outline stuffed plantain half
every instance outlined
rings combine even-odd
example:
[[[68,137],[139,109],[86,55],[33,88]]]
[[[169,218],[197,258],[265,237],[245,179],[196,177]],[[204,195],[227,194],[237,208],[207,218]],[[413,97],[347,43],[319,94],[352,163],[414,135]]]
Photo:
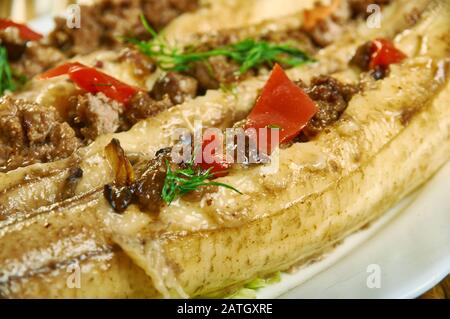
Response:
[[[194,119],[202,119],[204,125],[226,128],[247,117],[267,76],[248,80],[237,87],[234,93],[214,91],[138,124],[128,132],[104,136],[79,152],[83,172],[70,199],[58,199],[62,171],[70,166],[69,161],[54,162],[2,176],[4,207],[1,224],[0,283],[2,294],[9,297],[192,297],[225,290],[253,279],[306,262],[328,250],[346,236],[374,219],[396,201],[430,177],[450,156],[450,114],[445,102],[449,97],[447,66],[450,47],[446,35],[449,30],[449,4],[444,1],[432,1],[418,24],[404,32],[404,19],[391,19],[388,26],[345,39],[320,53],[315,64],[292,69],[288,74],[310,97],[321,109],[309,122],[302,134],[272,154],[279,157],[280,169],[274,174],[267,171],[267,165],[233,166],[225,177],[214,179],[216,185],[230,185],[240,192],[224,187],[204,189],[196,200],[185,196],[172,199],[169,205],[148,205],[149,201],[131,201],[120,209],[106,192],[112,181],[126,184],[121,188],[134,191],[145,185],[143,177],[153,174],[153,181],[163,180],[166,185],[169,168],[163,169],[164,178],[160,178],[161,159],[167,154],[157,150],[176,144],[178,136],[172,136],[172,129],[192,126]],[[368,40],[380,37],[393,37],[397,31],[395,46],[406,54],[399,63],[390,65],[388,69],[366,71],[364,63],[358,63],[358,52],[364,52]],[[329,104],[313,92],[329,87],[339,93],[336,99],[343,106],[331,120],[319,115]],[[68,280],[68,266],[78,266],[81,272],[79,289],[71,289]],[[121,162],[118,166],[111,159],[111,148]],[[109,143],[113,137],[120,140],[124,154],[117,142]],[[154,192],[135,193],[138,199]],[[39,170],[52,173],[41,178]],[[130,188],[127,179],[137,181]],[[15,187],[18,180],[23,188]],[[403,169],[396,168],[401,161]]]
[[[71,168],[80,167],[85,174],[77,184],[71,197],[83,195],[111,181],[113,177],[112,172],[103,155],[104,147],[110,142],[112,137],[119,139],[126,153],[152,159],[158,150],[175,144],[179,137],[176,133],[177,128],[193,129],[194,123],[197,119],[206,127],[226,128],[243,119],[252,108],[259,91],[267,80],[267,73],[260,76],[250,78],[229,88],[207,91],[205,95],[196,97],[157,115],[140,122],[127,133],[113,135],[109,134],[98,137],[94,143],[80,149],[67,159],[44,165],[33,165],[4,174],[0,173],[0,205],[4,223],[7,224],[10,217],[17,219],[22,215],[28,215],[35,210],[41,211],[46,207],[68,198],[60,197],[61,191],[70,175]],[[381,29],[368,29],[364,20],[355,25],[349,26],[348,31],[335,43],[317,53],[315,57],[317,62],[289,70],[290,78],[308,81],[313,77],[321,74],[344,73],[354,82],[360,72],[349,72],[349,60],[359,46],[366,41],[379,37],[391,38],[407,29],[412,25],[404,16],[397,13],[401,10],[407,16],[419,8],[425,10],[430,0],[420,0],[413,5],[407,1],[397,1],[385,9],[386,22]],[[48,96],[49,101],[53,99],[50,90],[45,89],[41,91],[30,90],[33,95],[36,91],[40,95]],[[242,31],[247,35],[256,31]],[[67,86],[66,80],[58,80]],[[30,94],[29,90],[20,94]]]
[[[36,163],[53,161],[69,157],[79,148],[89,144],[103,134],[125,131],[141,120],[188,100],[205,94],[207,90],[231,87],[235,84],[255,75],[268,72],[272,63],[278,62],[287,68],[310,62],[313,56],[321,47],[332,43],[333,39],[316,43],[312,32],[302,29],[302,15],[297,13],[282,19],[274,19],[241,29],[226,29],[219,33],[198,34],[194,43],[172,45],[161,34],[157,34],[144,14],[141,15],[141,25],[152,39],[146,40],[136,35],[127,37],[110,50],[102,50],[101,46],[91,54],[77,56],[37,76],[15,92],[0,100],[0,130],[2,137],[0,141],[0,172],[6,172]],[[360,20],[357,15],[352,16],[347,8],[347,15],[340,20],[339,32]],[[14,46],[9,45],[8,56],[14,56]],[[17,66],[10,60],[12,71],[18,72]],[[21,118],[26,118],[26,125],[22,123]],[[334,18],[332,13],[328,19]]]
[[[136,230],[123,220],[138,219],[139,213],[132,207],[123,216],[101,210],[114,240],[152,279],[155,286],[165,296],[196,296],[223,289],[309,260],[326,251],[346,236],[370,222],[403,196],[428,179],[450,156],[450,110],[445,102],[449,96],[448,75],[449,40],[445,35],[449,30],[449,3],[440,3],[442,14],[434,10],[409,34],[403,35],[397,46],[405,49],[419,38],[428,40],[430,44],[425,50],[422,41],[419,49],[400,65],[391,66],[390,74],[372,87],[354,95],[342,117],[327,130],[305,143],[296,143],[280,151],[280,169],[274,174],[268,174],[263,167],[231,170],[229,176],[217,179],[222,183],[236,187],[242,195],[225,187],[206,195],[206,199],[194,204],[186,199],[180,199],[170,206],[162,209],[157,222],[135,223]],[[188,224],[186,220],[196,221]]]

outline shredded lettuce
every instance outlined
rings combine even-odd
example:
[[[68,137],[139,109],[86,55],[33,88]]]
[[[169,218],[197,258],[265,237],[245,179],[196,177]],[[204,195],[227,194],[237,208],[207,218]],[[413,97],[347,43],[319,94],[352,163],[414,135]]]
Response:
[[[244,287],[235,292],[231,294],[226,296],[225,299],[256,299],[256,292],[260,289],[272,284],[277,283],[281,281],[281,272],[277,272],[271,276],[264,279],[262,278],[257,278],[251,281],[244,285]]]

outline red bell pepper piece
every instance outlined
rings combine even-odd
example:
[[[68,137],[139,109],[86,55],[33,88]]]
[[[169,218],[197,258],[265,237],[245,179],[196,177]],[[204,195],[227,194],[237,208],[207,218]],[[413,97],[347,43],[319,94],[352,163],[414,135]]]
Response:
[[[86,68],[86,66],[80,63],[76,62],[69,62],[71,63],[66,63],[51,69],[43,73],[38,76],[39,79],[47,79],[51,78],[68,74],[74,69],[77,68]]]
[[[18,28],[20,36],[23,40],[34,41],[40,40],[43,36],[40,34],[34,31],[27,26],[26,25],[14,22],[12,20],[0,18],[0,31],[9,27],[14,27]]]
[[[369,65],[371,69],[375,69],[376,67],[380,67],[387,68],[391,64],[399,63],[404,60],[407,56],[402,52],[396,48],[392,42],[386,39],[377,39],[373,41],[372,40],[372,44],[371,48],[372,52],[371,60]]]
[[[209,169],[211,174],[213,174],[215,178],[225,176],[229,173],[226,171],[230,168],[231,164],[226,161],[225,155],[223,151],[223,139],[213,134],[209,136],[204,136],[202,143],[202,147],[200,156],[196,162],[197,166],[205,171]]]
[[[269,79],[255,105],[248,117],[248,121],[244,129],[253,128],[257,129],[262,128],[270,128],[275,127],[279,128],[279,144],[291,141],[307,124],[310,119],[315,115],[318,110],[315,104],[307,94],[290,80],[281,67],[277,64],[273,69]],[[270,148],[270,135],[268,131],[267,144]]]
[[[92,67],[88,67],[78,62],[64,64],[47,71],[39,76],[40,79],[46,79],[67,74],[71,80],[75,83],[82,89],[91,93],[95,94],[100,92],[104,94],[108,97],[126,105],[130,100],[140,89],[129,85],[128,85]]]

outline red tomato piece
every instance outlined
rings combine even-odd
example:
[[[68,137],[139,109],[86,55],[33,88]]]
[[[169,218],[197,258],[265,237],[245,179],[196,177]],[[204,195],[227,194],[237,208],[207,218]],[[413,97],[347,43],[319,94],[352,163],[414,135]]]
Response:
[[[386,39],[377,39],[372,42],[372,52],[373,52],[371,57],[370,68],[373,69],[379,66],[380,67],[387,68],[391,64],[399,63],[404,60],[407,56],[402,52],[394,46],[392,42]]]
[[[39,76],[40,79],[46,79],[67,74],[74,83],[82,89],[91,93],[95,94],[100,92],[104,94],[108,97],[126,105],[130,100],[140,89],[126,84],[94,68],[89,67],[77,62],[63,64],[48,71],[47,71]]]
[[[78,62],[75,62],[71,63],[66,63],[49,70],[43,73],[38,76],[39,79],[47,79],[63,75],[69,74],[72,69],[79,68],[86,68],[88,67]]]
[[[91,93],[95,94],[100,92],[104,94],[108,97],[121,103],[126,104],[131,100],[131,98],[140,90],[132,86],[126,84],[108,75],[93,68],[84,67],[86,68],[74,68],[69,73],[71,80],[77,84],[81,88]]]
[[[14,27],[18,28],[20,36],[23,40],[34,41],[40,40],[43,36],[40,34],[34,31],[27,26],[26,25],[14,22],[12,20],[6,19],[0,19],[0,30],[6,29],[6,28],[10,27]]]
[[[277,64],[273,69],[269,79],[255,105],[248,117],[248,122],[245,128],[269,128],[274,127],[279,128],[279,144],[291,141],[303,129],[318,110],[315,104],[309,96],[300,88],[291,81],[281,67]],[[270,146],[270,140],[266,143]]]

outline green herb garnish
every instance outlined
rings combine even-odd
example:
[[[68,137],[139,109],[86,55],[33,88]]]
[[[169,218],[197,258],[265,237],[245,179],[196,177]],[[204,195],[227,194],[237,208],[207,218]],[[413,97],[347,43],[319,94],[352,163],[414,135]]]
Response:
[[[275,124],[271,124],[267,125],[267,128],[272,129],[281,129],[283,128],[279,125]]]
[[[12,91],[16,90],[16,85],[15,85],[11,69],[8,60],[8,56],[6,48],[2,46],[0,46],[0,96],[2,96],[7,90]]]
[[[193,160],[187,163],[186,168],[173,171],[169,162],[166,160],[167,171],[161,195],[163,200],[170,205],[171,202],[177,198],[193,191],[203,186],[218,186],[230,189],[240,194],[242,194],[239,190],[227,184],[211,181],[207,181],[214,178],[214,173],[211,173],[211,169],[204,171],[194,166]]]
[[[153,39],[149,41],[141,41],[137,39],[126,39],[130,42],[136,45],[141,52],[155,59],[159,67],[163,70],[170,71],[183,72],[189,70],[193,62],[200,61],[204,61],[211,57],[218,56],[225,56],[236,62],[241,66],[239,72],[242,74],[253,68],[266,64],[271,64],[278,63],[291,66],[296,66],[308,62],[313,61],[306,53],[294,47],[284,44],[275,44],[265,41],[259,41],[252,39],[247,39],[234,44],[207,51],[196,52],[193,48],[183,50],[175,47],[171,47],[163,37],[159,36],[153,28],[148,23],[143,15],[141,15],[141,22],[148,32],[152,35]]]

